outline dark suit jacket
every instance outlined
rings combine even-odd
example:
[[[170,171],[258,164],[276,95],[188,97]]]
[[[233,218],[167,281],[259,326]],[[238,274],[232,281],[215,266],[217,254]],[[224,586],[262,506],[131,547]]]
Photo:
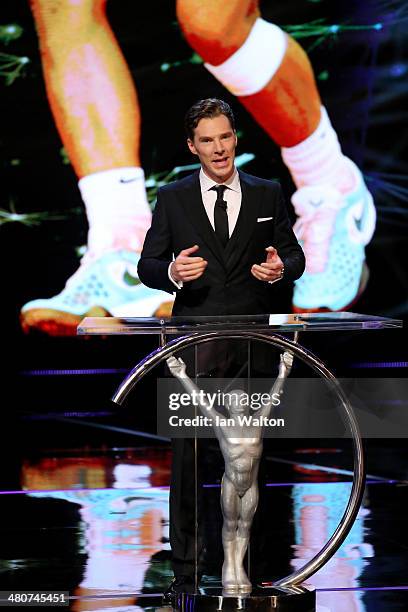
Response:
[[[260,281],[253,277],[250,270],[254,263],[260,263],[266,260],[265,248],[271,245],[275,247],[285,266],[285,279],[278,282],[295,281],[303,272],[305,263],[303,254],[290,225],[280,186],[277,182],[261,179],[239,171],[242,196],[240,213],[233,233],[225,249],[221,246],[209,220],[202,201],[198,172],[159,189],[151,227],[147,233],[138,267],[139,278],[146,286],[174,293],[175,287],[168,277],[168,267],[173,257],[178,255],[181,250],[198,244],[200,248],[194,255],[203,257],[208,263],[206,270],[199,279],[184,284],[183,288],[177,291],[173,312],[174,316],[261,314],[273,312],[275,285]],[[268,217],[273,219],[259,222],[258,219]]]

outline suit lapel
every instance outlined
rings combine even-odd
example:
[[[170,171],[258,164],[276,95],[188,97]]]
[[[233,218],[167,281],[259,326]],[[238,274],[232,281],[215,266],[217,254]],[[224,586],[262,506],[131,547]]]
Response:
[[[187,217],[203,239],[206,244],[211,250],[215,257],[225,266],[225,261],[222,247],[217,238],[204,207],[202,198],[198,171],[191,176],[191,180],[183,191],[180,192],[183,206]]]
[[[250,176],[239,171],[242,198],[240,211],[234,231],[225,249],[225,257],[227,270],[231,270],[238,262],[250,239],[255,229],[260,207],[260,200],[262,192],[251,180]]]

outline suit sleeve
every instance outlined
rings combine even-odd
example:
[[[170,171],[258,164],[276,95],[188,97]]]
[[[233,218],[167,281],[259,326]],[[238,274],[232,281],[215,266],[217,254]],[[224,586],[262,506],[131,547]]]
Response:
[[[173,257],[172,241],[170,227],[163,196],[159,189],[156,205],[153,214],[151,226],[146,235],[140,259],[138,265],[138,275],[142,283],[149,287],[173,293],[176,288],[169,278],[168,273],[168,269]]]
[[[281,187],[278,184],[277,207],[275,225],[275,237],[273,246],[276,248],[285,268],[284,278],[293,281],[299,278],[303,273],[305,266],[305,259],[303,251],[297,240],[291,226],[286,207]]]

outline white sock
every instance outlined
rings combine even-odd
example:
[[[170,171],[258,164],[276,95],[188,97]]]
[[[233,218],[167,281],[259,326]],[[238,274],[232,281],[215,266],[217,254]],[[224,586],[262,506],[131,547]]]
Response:
[[[350,171],[348,158],[343,155],[336,133],[331,124],[330,120],[324,107],[322,105],[320,123],[314,132],[302,142],[295,146],[282,148],[282,157],[290,172],[297,187],[316,185],[323,185],[335,187],[340,191],[347,191],[351,186],[352,179]]]
[[[258,17],[255,22],[247,38],[239,49],[224,62],[216,66],[207,63],[203,64],[227,89],[237,96],[245,96],[254,94],[262,90],[278,70],[286,52],[287,38],[284,32],[277,26]]]
[[[108,250],[119,249],[125,249],[140,252],[142,247],[145,236],[151,222],[151,211],[147,201],[143,168],[137,167],[116,168],[88,175],[80,179],[78,184],[85,206],[89,225],[87,254],[96,258]]]

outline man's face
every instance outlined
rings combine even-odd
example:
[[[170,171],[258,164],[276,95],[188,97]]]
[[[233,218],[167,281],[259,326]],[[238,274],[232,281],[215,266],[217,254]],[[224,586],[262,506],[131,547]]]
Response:
[[[207,176],[218,183],[222,183],[228,179],[234,172],[234,163],[237,140],[236,134],[232,127],[228,118],[224,115],[220,115],[213,118],[204,118],[199,121],[194,131],[194,140],[188,139],[187,142],[190,150],[193,154],[198,155],[202,167]]]

